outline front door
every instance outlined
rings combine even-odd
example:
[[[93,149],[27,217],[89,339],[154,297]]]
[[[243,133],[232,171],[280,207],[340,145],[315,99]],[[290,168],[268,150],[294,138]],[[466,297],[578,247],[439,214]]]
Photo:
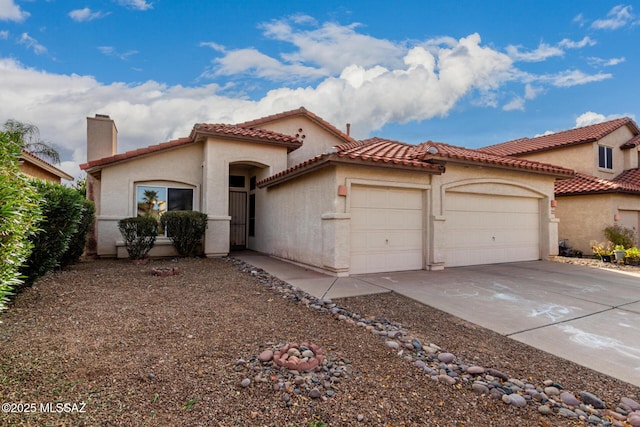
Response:
[[[231,249],[242,249],[246,247],[246,235],[247,213],[247,193],[244,191],[229,191],[229,216],[231,217],[230,228],[230,243]]]

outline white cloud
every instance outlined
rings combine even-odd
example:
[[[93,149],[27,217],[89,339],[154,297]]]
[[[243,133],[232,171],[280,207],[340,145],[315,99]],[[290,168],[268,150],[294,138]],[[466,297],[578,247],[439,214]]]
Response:
[[[243,74],[274,81],[298,81],[302,79],[314,79],[325,76],[327,73],[323,70],[298,64],[286,64],[262,53],[255,49],[250,48],[248,49],[240,49],[229,52],[223,57],[215,60],[216,65],[215,70],[208,71],[203,74],[204,77],[229,76],[236,76]]]
[[[90,8],[86,7],[82,9],[77,9],[72,11],[68,14],[71,19],[78,22],[86,22],[105,17],[110,13],[106,13],[98,11],[93,12]]]
[[[562,40],[558,43],[558,46],[566,48],[573,49],[582,48],[586,46],[593,46],[597,44],[597,42],[586,35],[582,40],[576,42],[566,38]]]
[[[526,84],[525,87],[525,93],[524,98],[528,100],[532,100],[536,98],[537,96],[545,91],[544,88],[538,87],[536,87],[530,84]]]
[[[584,26],[584,25],[586,21],[583,15],[583,14],[580,13],[574,17],[572,21],[575,23],[577,23],[580,27]]]
[[[4,40],[8,39],[9,35],[9,31],[5,30],[1,31],[0,32],[0,39]]]
[[[515,97],[514,99],[505,105],[501,108],[505,111],[509,111],[518,110],[523,111],[526,109],[524,108],[525,100],[521,97]]]
[[[632,13],[632,6],[628,5],[617,5],[608,12],[606,19],[595,20],[591,25],[592,28],[597,29],[605,29],[614,30],[625,26],[633,21],[634,17]]]
[[[615,114],[605,115],[595,112],[589,111],[582,114],[576,118],[575,126],[576,128],[591,125],[600,123],[618,118],[625,117],[630,117],[633,119],[635,118],[633,114],[626,113],[624,114]]]
[[[39,54],[37,55],[43,54],[47,52],[47,48],[40,44],[37,40],[32,37],[27,34],[29,33],[23,33],[19,39],[18,43],[26,46],[33,49],[34,53]]]
[[[612,78],[612,74],[607,73],[587,74],[579,70],[568,70],[554,74],[541,76],[537,78],[538,81],[543,82],[547,82],[558,87],[568,87],[590,83],[604,80]]]
[[[617,65],[626,61],[626,58],[624,57],[606,59],[595,57],[588,57],[587,60],[590,65],[595,66],[613,66]]]
[[[0,0],[0,21],[7,21],[22,22],[27,19],[30,15],[28,12],[21,10],[20,6],[16,5],[13,0]]]
[[[224,53],[226,49],[225,48],[224,46],[214,42],[202,42],[198,45],[201,47],[208,47],[216,51]]]
[[[122,60],[125,60],[129,58],[129,57],[138,53],[138,51],[134,50],[129,51],[122,53],[117,51],[114,47],[110,46],[99,46],[98,49],[104,55],[118,58]]]
[[[153,8],[153,3],[148,2],[145,0],[118,0],[118,4],[125,7],[136,10],[145,11]]]
[[[564,51],[560,48],[543,43],[541,43],[536,49],[528,52],[521,52],[520,50],[521,46],[508,45],[506,49],[508,55],[513,59],[517,61],[532,62],[541,62],[551,57],[564,55]]]

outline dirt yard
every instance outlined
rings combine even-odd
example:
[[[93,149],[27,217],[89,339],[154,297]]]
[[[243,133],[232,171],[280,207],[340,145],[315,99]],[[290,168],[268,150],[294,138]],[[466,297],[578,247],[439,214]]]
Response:
[[[436,381],[417,366],[408,347],[400,350],[385,344],[385,337],[371,332],[394,323],[409,338],[441,347],[441,352],[450,352],[464,365],[491,368],[540,388],[551,382],[573,392],[590,391],[615,409],[622,397],[640,400],[640,389],[553,356],[395,294],[387,294],[340,300],[321,309],[312,301],[286,289],[279,281],[225,259],[158,260],[142,266],[121,260],[84,261],[66,270],[48,275],[18,296],[8,311],[0,316],[0,402],[12,404],[0,414],[0,425],[107,426],[346,426],[554,426],[589,425],[582,421],[555,415],[542,415],[533,401],[521,408],[472,389],[473,376],[458,371],[456,383]],[[276,350],[287,343],[306,343],[318,345],[326,354],[323,369],[311,373],[287,371],[257,359],[265,350]],[[178,274],[164,277],[152,275],[152,268],[178,268]],[[358,314],[359,323],[344,312]]]

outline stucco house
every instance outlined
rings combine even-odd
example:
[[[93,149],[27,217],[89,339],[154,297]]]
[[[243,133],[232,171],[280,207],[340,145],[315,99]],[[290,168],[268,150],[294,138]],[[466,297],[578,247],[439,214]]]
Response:
[[[555,215],[559,220],[559,237],[566,240],[572,248],[591,254],[590,240],[606,241],[603,231],[606,227],[617,224],[640,231],[640,131],[636,123],[630,118],[620,118],[601,123],[532,138],[523,138],[483,148],[483,152],[555,164],[574,169],[577,173],[573,179],[557,181],[555,187],[556,206]]]
[[[22,153],[19,162],[19,168],[22,173],[27,176],[49,182],[60,184],[64,178],[64,180],[73,181],[73,177],[55,166],[47,162],[29,151],[22,149]]]
[[[117,227],[118,219],[156,210],[193,209],[208,214],[208,227],[203,245],[206,256],[222,256],[237,248],[251,249],[339,276],[363,273],[428,269],[433,270],[454,266],[543,259],[558,252],[557,220],[553,210],[555,180],[573,178],[574,170],[535,161],[503,156],[430,141],[417,145],[377,138],[358,141],[343,131],[303,108],[237,124],[196,124],[189,136],[125,153],[117,153],[117,131],[113,120],[103,114],[87,118],[87,162],[80,167],[88,173],[88,194],[96,203],[97,214],[95,250],[99,256],[126,256]],[[151,255],[169,255],[173,252],[168,239],[159,238]]]

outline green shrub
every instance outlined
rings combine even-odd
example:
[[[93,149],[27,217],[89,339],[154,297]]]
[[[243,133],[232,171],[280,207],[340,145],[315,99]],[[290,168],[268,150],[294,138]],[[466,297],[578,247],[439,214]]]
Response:
[[[157,236],[158,224],[155,218],[148,216],[140,216],[121,219],[118,223],[118,227],[124,239],[125,245],[130,259],[135,260],[145,258],[154,245]]]
[[[78,262],[84,251],[86,244],[88,232],[95,219],[95,208],[94,203],[86,198],[83,193],[78,193],[82,200],[82,211],[79,223],[78,222],[77,230],[72,236],[67,250],[63,255],[60,264],[61,268]]]
[[[161,222],[167,231],[167,235],[171,238],[173,245],[181,257],[189,257],[195,255],[198,246],[201,242],[207,227],[207,215],[203,213],[195,211],[170,211],[163,214],[161,218]]]
[[[85,208],[83,196],[73,189],[59,184],[49,183],[33,179],[32,184],[37,190],[42,200],[41,207],[43,218],[39,225],[39,231],[31,236],[31,241],[33,245],[33,249],[24,269],[24,273],[26,277],[26,284],[32,284],[36,279],[53,270],[62,266],[62,261],[69,248],[70,243],[73,237],[77,232]]]
[[[615,224],[615,225],[604,228],[604,233],[607,239],[617,246],[619,245],[625,248],[629,248],[635,246],[636,242],[636,233],[635,229],[625,227]]]
[[[8,297],[12,294],[12,290],[22,284],[21,268],[30,255],[33,245],[29,238],[37,229],[37,224],[41,219],[38,194],[25,176],[20,173],[18,163],[21,153],[20,147],[11,142],[6,134],[0,132],[0,310],[5,309]]]

